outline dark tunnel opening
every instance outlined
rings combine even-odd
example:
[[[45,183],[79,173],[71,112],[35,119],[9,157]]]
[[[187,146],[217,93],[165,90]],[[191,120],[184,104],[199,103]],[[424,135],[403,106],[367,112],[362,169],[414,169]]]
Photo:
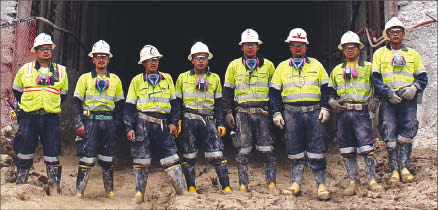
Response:
[[[318,59],[324,66],[329,74],[334,66],[341,61],[336,51],[341,35],[351,27],[352,11],[352,2],[282,2],[278,1],[272,2],[177,2],[142,2],[138,1],[128,2],[112,2],[88,2],[90,23],[85,32],[89,38],[87,45],[91,49],[92,44],[101,39],[106,40],[111,46],[111,51],[114,55],[109,66],[109,71],[116,74],[121,78],[124,91],[126,96],[131,79],[136,75],[144,71],[143,67],[137,63],[139,59],[139,52],[145,44],[153,44],[164,57],[160,62],[159,71],[170,73],[175,83],[179,74],[193,68],[192,64],[187,59],[191,46],[197,41],[201,41],[207,44],[214,57],[209,65],[212,71],[219,74],[223,83],[226,68],[229,62],[242,56],[239,44],[242,31],[248,28],[256,30],[264,43],[261,47],[259,54],[273,62],[276,67],[281,61],[290,58],[290,51],[284,41],[287,37],[291,29],[298,27],[303,28],[307,33],[310,44],[307,52],[308,56]],[[117,146],[119,159],[129,160],[129,147],[122,131],[120,131]],[[226,153],[234,153],[228,134],[224,139]],[[84,64],[88,69],[81,69],[82,74],[94,68],[88,60]],[[283,148],[282,143],[277,141],[278,148]],[[280,130],[274,130],[277,136],[281,135]],[[158,159],[155,152],[154,159]]]

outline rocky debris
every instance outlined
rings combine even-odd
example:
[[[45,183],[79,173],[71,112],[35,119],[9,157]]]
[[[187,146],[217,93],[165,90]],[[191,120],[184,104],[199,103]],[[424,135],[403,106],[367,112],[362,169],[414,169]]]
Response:
[[[8,167],[13,165],[13,159],[11,158],[12,157],[6,154],[0,154],[0,167]]]

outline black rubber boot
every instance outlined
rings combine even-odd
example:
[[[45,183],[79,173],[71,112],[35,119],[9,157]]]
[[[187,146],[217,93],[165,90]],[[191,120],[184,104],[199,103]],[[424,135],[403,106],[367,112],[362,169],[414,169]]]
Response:
[[[265,162],[265,172],[266,180],[268,184],[272,183],[276,184],[276,162]]]
[[[217,163],[215,165],[215,169],[221,185],[222,186],[222,190],[226,189],[225,188],[230,186],[229,179],[228,171],[226,162],[228,161],[224,160],[222,161],[217,161]]]
[[[399,167],[398,155],[399,145],[397,145],[397,149],[392,150],[388,150],[389,158],[390,163],[391,171],[398,171],[400,170]]]
[[[400,169],[409,168],[410,160],[410,150],[409,145],[412,145],[410,144],[398,144],[397,152],[398,152],[399,165]]]
[[[106,169],[102,167],[102,175],[104,186],[104,187],[106,194],[107,197],[112,197],[114,196],[113,179],[113,168],[111,167],[107,169]]]
[[[369,154],[365,156],[363,156],[363,157],[365,164],[366,168],[365,169],[367,177],[368,183],[372,180],[374,179],[374,180],[376,179],[375,164],[375,160],[373,154]]]
[[[134,176],[136,187],[136,191],[135,200],[137,204],[139,204],[144,202],[144,196],[147,183],[148,174],[147,172],[147,168],[145,167],[135,167],[133,168],[134,172]]]
[[[356,154],[347,154],[349,155],[344,155],[344,156],[343,160],[348,174],[349,176],[350,181],[354,181],[354,182],[358,181],[359,170]]]
[[[17,166],[16,179],[16,184],[25,184],[27,182],[29,169],[18,167]]]
[[[247,191],[248,189],[248,164],[240,164],[239,162],[238,166],[238,170],[239,182],[240,190],[243,191]]]
[[[300,162],[296,161],[291,161],[291,172],[292,182],[295,182],[301,186],[302,179],[304,171],[304,164]]]
[[[49,181],[48,185],[49,187],[49,194],[52,195],[59,195],[61,194],[61,190],[60,185],[61,180],[62,166],[58,165],[46,165],[46,168]]]
[[[188,188],[192,187],[195,189],[196,189],[195,180],[196,173],[195,172],[195,163],[191,162],[185,162],[181,164],[183,169],[183,170],[187,185]]]
[[[183,173],[182,168],[180,164],[177,164],[165,169],[166,172],[170,179],[173,186],[174,187],[177,194],[180,195],[185,194],[183,193],[187,191],[187,186]]]
[[[76,186],[76,194],[79,198],[83,198],[84,197],[84,193],[89,177],[91,169],[92,168],[87,168],[79,166],[78,168],[78,172]]]

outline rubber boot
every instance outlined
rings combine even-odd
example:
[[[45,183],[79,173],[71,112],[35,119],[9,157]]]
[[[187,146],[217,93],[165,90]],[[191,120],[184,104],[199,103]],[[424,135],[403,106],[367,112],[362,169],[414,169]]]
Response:
[[[326,189],[325,184],[326,177],[325,174],[325,170],[319,170],[315,171],[311,171],[314,173],[316,184],[317,182],[318,187],[317,194],[317,198],[320,200],[329,200],[330,198],[330,194],[328,190]]]
[[[16,184],[25,184],[27,182],[29,169],[23,168],[17,166],[16,179]]]
[[[61,181],[62,166],[60,165],[46,165],[47,174],[49,182],[48,181],[49,190],[49,194],[58,196],[61,195],[60,181]]]
[[[356,156],[355,154],[350,154],[352,155],[345,155],[343,159],[347,172],[349,176],[350,182],[348,186],[344,191],[344,195],[349,196],[356,194],[357,190],[356,182],[357,183],[358,183],[358,179],[359,169]]]
[[[78,168],[78,172],[76,184],[76,196],[80,198],[82,198],[84,197],[84,193],[89,177],[91,169],[90,167],[83,167],[79,166]]]
[[[375,166],[375,162],[373,154],[373,152],[372,152],[365,156],[363,156],[366,168],[366,173],[370,190],[374,192],[378,192],[383,190],[384,188],[376,182]]]
[[[276,183],[276,162],[265,162],[265,173],[266,177],[267,185],[268,190],[272,191],[277,190]]]
[[[388,151],[389,155],[389,159],[392,173],[391,177],[389,180],[390,184],[392,184],[394,185],[400,182],[399,169],[398,158],[398,154],[397,150],[399,149],[396,149]]]
[[[398,151],[399,159],[400,163],[401,175],[402,182],[409,182],[413,181],[414,177],[410,172],[408,169],[409,168],[410,156],[410,147],[409,149],[410,144],[399,144],[398,147]]]
[[[140,204],[144,202],[144,198],[147,181],[148,176],[147,169],[146,167],[135,167],[135,165],[133,169],[134,171],[134,176],[136,187],[135,203]]]
[[[165,169],[166,172],[170,179],[172,184],[175,189],[176,193],[179,195],[183,195],[187,190],[187,185],[183,175],[182,169],[180,164],[177,164]]]
[[[223,190],[226,192],[230,192],[231,190],[230,185],[228,172],[227,165],[227,160],[223,160],[221,161],[216,163],[215,165],[215,169],[221,185]]]
[[[197,192],[195,182],[195,175],[196,177],[195,168],[195,163],[189,162],[182,162],[182,168],[184,173],[185,179],[187,183],[188,191],[196,193]]]
[[[304,164],[298,161],[291,161],[291,169],[292,185],[288,188],[284,190],[281,191],[282,194],[298,196],[299,195],[301,195],[301,183],[304,171]]]
[[[240,164],[239,162],[238,167],[239,185],[240,186],[239,190],[242,191],[248,191],[248,164]]]
[[[106,193],[106,197],[110,198],[114,197],[115,193],[114,195],[113,180],[113,167],[106,169],[102,167],[102,175],[104,186],[104,187]]]

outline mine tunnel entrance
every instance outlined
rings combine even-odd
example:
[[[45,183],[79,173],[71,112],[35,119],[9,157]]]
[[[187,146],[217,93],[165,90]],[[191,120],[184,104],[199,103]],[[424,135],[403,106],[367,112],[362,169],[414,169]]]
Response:
[[[114,55],[109,66],[109,71],[118,75],[121,79],[126,96],[131,79],[145,69],[137,64],[140,51],[145,44],[155,45],[164,57],[160,62],[159,71],[170,73],[175,81],[179,74],[193,67],[187,59],[191,46],[197,41],[201,41],[207,44],[214,57],[210,64],[211,70],[219,74],[223,82],[225,71],[229,62],[243,55],[238,44],[244,29],[251,28],[257,31],[264,43],[261,47],[260,54],[273,62],[275,66],[291,56],[285,41],[291,29],[298,27],[302,28],[307,32],[310,45],[306,54],[319,60],[330,74],[333,67],[341,61],[337,47],[343,33],[349,30],[356,31],[367,25],[372,24],[379,30],[383,21],[383,2],[353,2],[349,1],[321,2],[314,1],[304,2],[233,2],[229,1],[223,2],[166,2],[119,2],[115,1],[101,2],[55,2],[57,10],[49,14],[45,12],[45,17],[58,17],[57,12],[66,11],[64,15],[54,21],[59,23],[79,36],[82,43],[87,49],[81,50],[77,42],[66,36],[59,38],[64,44],[58,61],[70,68],[69,76],[70,90],[74,90],[77,79],[81,74],[90,71],[93,67],[87,55],[94,43],[101,39],[105,40],[111,45],[111,51]],[[129,157],[129,152],[124,135],[120,131],[119,153],[121,157]],[[72,119],[71,101],[63,104],[63,119]],[[37,16],[44,12],[40,9],[48,2],[41,1],[38,5],[32,4],[33,13]],[[39,32],[51,32],[52,29],[40,25]],[[71,144],[73,138],[64,135],[64,144]],[[228,136],[224,141],[227,147],[232,147]],[[366,41],[366,36],[362,35],[362,42]]]

